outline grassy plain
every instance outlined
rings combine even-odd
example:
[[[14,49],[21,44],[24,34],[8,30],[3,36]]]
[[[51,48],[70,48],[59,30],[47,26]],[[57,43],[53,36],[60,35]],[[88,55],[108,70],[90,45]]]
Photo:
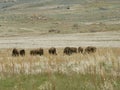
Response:
[[[1,49],[0,57],[0,90],[29,90],[27,89],[34,90],[83,90],[92,90],[90,89],[97,90],[119,90],[120,88],[120,58],[119,54],[120,52],[120,48],[98,48],[97,52],[93,54],[79,54],[79,53],[71,55],[72,56],[63,55],[63,50],[64,49],[61,48],[57,49],[58,56],[50,55],[47,53],[48,49],[44,49],[45,53],[43,56],[30,56],[29,53],[30,49],[27,49],[26,56],[24,57],[12,57],[11,54],[11,50],[13,49]]]
[[[45,34],[53,34],[60,33],[58,34],[69,33],[76,33],[95,32],[114,31],[119,31],[120,29],[119,24],[120,26],[120,12],[119,7],[120,9],[120,4],[119,0],[111,1],[107,1],[103,0],[95,2],[94,0],[90,2],[86,1],[86,2],[81,0],[73,1],[71,0],[71,2],[67,0],[63,1],[63,0],[58,1],[52,0],[48,1],[47,3],[47,1],[39,2],[37,1],[33,3],[29,3],[31,2],[17,4],[4,8],[0,9],[0,36],[4,36],[23,35],[29,35],[27,36],[33,35],[40,34],[38,35]],[[51,33],[50,30],[53,30]]]
[[[120,20],[120,0],[61,0],[1,0],[0,3],[0,49],[0,66],[0,90],[120,90],[120,51],[119,42]],[[113,46],[108,48],[101,48],[99,47],[96,53],[88,55],[78,54],[74,54],[70,56],[63,55],[63,48],[57,49],[58,56],[49,55],[47,52],[49,50],[45,48],[45,55],[40,57],[41,56],[29,56],[29,50],[31,49],[26,49],[26,53],[25,57],[12,57],[11,54],[12,49],[5,49],[7,48],[20,47],[24,48],[22,45],[29,47],[35,48],[42,45],[43,47],[45,43],[45,45],[50,47],[49,44],[56,46],[61,45],[65,46],[72,45],[77,46],[81,45],[81,41],[83,46],[91,45],[98,46],[102,46],[104,47]],[[59,39],[64,43],[54,44],[60,40],[56,39]],[[75,38],[76,43],[72,42]],[[41,36],[37,38],[32,36]],[[94,32],[102,32],[101,34]],[[60,34],[65,36],[60,37]],[[116,46],[118,48],[111,48]],[[83,34],[87,32],[89,34]],[[53,44],[50,42],[54,42]],[[64,39],[62,38],[67,37]],[[42,42],[41,44],[40,39]]]

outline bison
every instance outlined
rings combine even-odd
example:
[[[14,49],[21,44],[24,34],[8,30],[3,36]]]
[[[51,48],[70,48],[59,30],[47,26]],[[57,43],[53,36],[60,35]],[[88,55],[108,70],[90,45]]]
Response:
[[[77,48],[75,47],[70,47],[72,53],[77,53]]]
[[[63,53],[67,55],[71,55],[72,53],[71,48],[69,47],[65,47]]]
[[[41,47],[38,51],[38,53],[40,56],[44,54],[44,51]]]
[[[25,50],[23,49],[22,50],[21,49],[19,53],[21,56],[25,56]]]
[[[98,48],[91,46],[89,46],[85,48],[85,53],[89,53],[87,54],[92,53],[96,52],[96,49]]]
[[[83,51],[84,51],[82,47],[78,47],[78,53],[83,53]]]
[[[67,55],[70,55],[74,53],[77,53],[77,48],[73,47],[65,47],[63,53]]]
[[[19,52],[15,47],[12,51],[12,56],[19,56]]]
[[[40,56],[44,54],[44,51],[41,47],[40,49],[32,50],[30,51],[30,55],[40,55]]]
[[[53,47],[51,48],[50,48],[48,52],[50,53],[48,54],[57,55],[56,50],[57,49]]]

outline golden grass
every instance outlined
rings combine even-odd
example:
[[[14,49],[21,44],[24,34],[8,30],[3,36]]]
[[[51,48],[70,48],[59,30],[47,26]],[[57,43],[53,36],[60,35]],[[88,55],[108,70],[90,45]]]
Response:
[[[119,54],[120,52],[120,48],[98,48],[96,53],[90,54],[81,54],[79,53],[71,55],[72,56],[63,55],[63,48],[61,48],[57,49],[58,56],[50,55],[48,53],[48,49],[44,49],[46,53],[42,56],[30,56],[29,52],[30,50],[31,49],[26,49],[26,53],[25,57],[20,57],[22,56],[16,57],[12,57],[11,54],[12,49],[1,49],[0,56],[0,76],[1,84],[0,89],[3,90],[8,90],[7,88],[11,89],[16,88],[15,90],[20,90],[24,88],[24,90],[28,90],[29,86],[30,87],[35,90],[37,90],[38,87],[39,89],[40,90],[70,90],[81,90],[81,85],[88,90],[92,90],[90,89],[97,90],[119,90],[120,70],[120,58]],[[9,84],[10,85],[12,86],[10,88]]]
[[[58,48],[57,51],[58,55],[54,56],[55,55],[49,55],[48,53],[48,49],[44,49],[45,52],[43,56],[30,56],[29,52],[30,50],[31,49],[26,49],[26,54],[24,57],[18,56],[20,57],[12,57],[11,55],[12,49],[1,49],[0,56],[0,71],[1,75],[5,75],[18,74],[22,73],[23,74],[29,74],[46,73],[52,73],[56,72],[68,74],[71,73],[83,73],[81,74],[89,73],[94,74],[92,73],[100,74],[104,79],[104,74],[106,74],[118,76],[120,73],[120,58],[119,54],[120,52],[120,48],[98,48],[96,53],[90,54],[79,54],[81,53],[74,54],[70,56],[65,55],[63,54],[63,50],[62,48]]]

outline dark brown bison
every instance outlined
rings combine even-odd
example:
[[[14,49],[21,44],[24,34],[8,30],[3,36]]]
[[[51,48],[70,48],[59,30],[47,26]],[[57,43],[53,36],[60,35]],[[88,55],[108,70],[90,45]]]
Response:
[[[71,48],[69,47],[65,47],[63,53],[67,55],[71,55],[72,53]]]
[[[77,53],[77,48],[75,47],[70,47],[72,53]]]
[[[82,47],[78,47],[78,53],[83,53],[83,51],[84,51]]]
[[[21,49],[19,53],[21,56],[25,56],[25,50],[23,49],[22,50]]]
[[[15,47],[12,51],[12,56],[19,56],[19,52]]]
[[[37,50],[31,50],[30,53],[30,55],[37,55]]]
[[[89,53],[87,54],[92,53],[96,52],[96,49],[98,48],[91,46],[87,46],[89,47],[85,48],[85,53]]]
[[[56,50],[57,49],[53,47],[48,50],[49,54],[56,55],[57,55]]]
[[[77,53],[77,48],[73,47],[65,47],[63,53],[67,55],[70,55],[74,53]]]
[[[41,48],[40,48],[38,53],[39,53],[40,56],[44,54],[44,50]]]
[[[40,49],[32,50],[30,51],[30,55],[40,55],[40,56],[44,54],[44,51],[41,47]]]

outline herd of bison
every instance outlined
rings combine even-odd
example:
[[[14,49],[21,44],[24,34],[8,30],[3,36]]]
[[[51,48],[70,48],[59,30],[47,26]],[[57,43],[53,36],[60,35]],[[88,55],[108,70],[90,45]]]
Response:
[[[77,47],[65,47],[63,51],[64,54],[68,55],[72,55],[74,53],[79,53],[84,54],[89,53],[87,54],[91,53],[95,53],[97,48],[92,46],[89,46],[84,49],[81,47],[75,48]],[[35,55],[41,55],[39,56],[44,55],[44,51],[43,48],[38,48],[40,49],[35,49],[30,51],[30,55],[34,56]],[[18,55],[23,56],[25,56],[25,52],[26,53],[24,49],[20,50],[19,50],[15,48],[12,50],[12,56],[20,56]],[[57,51],[56,48],[52,47],[48,49],[48,53],[52,55],[57,55]]]

